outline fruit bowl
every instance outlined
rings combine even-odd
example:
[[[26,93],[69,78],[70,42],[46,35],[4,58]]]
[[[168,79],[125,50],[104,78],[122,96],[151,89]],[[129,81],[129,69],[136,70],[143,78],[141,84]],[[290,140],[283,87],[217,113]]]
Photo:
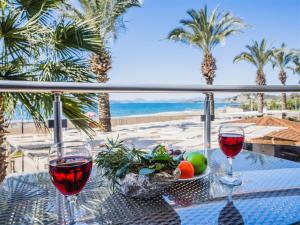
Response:
[[[104,147],[102,147],[96,157],[95,162],[111,184],[113,189],[117,188],[119,192],[127,196],[142,198],[149,198],[161,194],[165,188],[177,181],[186,181],[199,179],[206,176],[210,171],[207,167],[207,157],[199,152],[185,152],[180,150],[168,149],[164,145],[159,145],[150,150],[137,149],[133,146],[128,147],[128,145],[117,139],[108,139]]]
[[[211,171],[209,167],[207,167],[205,171],[203,171],[205,172],[199,175],[196,175],[190,178],[185,178],[183,179],[179,178],[175,181],[178,182],[184,182],[196,180],[199,180],[203,178],[208,176],[209,175]]]

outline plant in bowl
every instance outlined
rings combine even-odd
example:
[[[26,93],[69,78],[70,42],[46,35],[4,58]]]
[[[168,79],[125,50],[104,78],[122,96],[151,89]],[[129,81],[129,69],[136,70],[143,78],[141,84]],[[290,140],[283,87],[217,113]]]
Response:
[[[178,159],[172,157],[168,152],[164,146],[160,145],[156,146],[153,150],[149,151],[137,149],[133,146],[130,146],[118,139],[108,139],[106,144],[100,150],[95,161],[98,167],[102,168],[104,176],[105,176],[111,181],[113,188],[117,188],[123,194],[133,197],[149,198],[159,194],[168,186],[178,179],[178,174],[176,169],[179,163]]]

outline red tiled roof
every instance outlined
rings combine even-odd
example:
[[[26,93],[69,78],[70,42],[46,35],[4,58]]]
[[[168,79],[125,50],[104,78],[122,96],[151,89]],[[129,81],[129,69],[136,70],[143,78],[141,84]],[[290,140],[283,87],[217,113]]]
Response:
[[[287,127],[287,129],[282,130],[278,131],[274,131],[265,135],[262,138],[265,138],[266,140],[281,141],[279,140],[286,141],[290,141],[294,143],[300,142],[300,122],[296,122],[287,120],[285,119],[281,119],[269,116],[264,116],[266,117],[253,118],[249,118],[235,121],[233,122],[244,123],[255,123],[256,125],[265,126],[278,126]],[[263,140],[260,137],[258,140],[257,138],[252,140],[255,141]]]
[[[275,131],[267,134],[264,136],[268,137],[287,140],[298,142],[300,142],[300,132],[297,132],[291,129],[284,129],[286,130]]]

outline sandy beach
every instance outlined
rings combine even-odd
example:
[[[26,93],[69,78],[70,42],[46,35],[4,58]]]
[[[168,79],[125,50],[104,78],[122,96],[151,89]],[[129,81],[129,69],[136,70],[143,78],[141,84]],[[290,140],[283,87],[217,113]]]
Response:
[[[188,111],[184,112],[178,112],[164,113],[142,116],[135,116],[115,118],[112,119],[113,131],[108,133],[102,133],[95,129],[95,134],[92,140],[86,135],[68,124],[68,128],[63,130],[64,141],[88,140],[94,145],[94,154],[96,154],[98,146],[104,143],[107,138],[118,138],[121,140],[125,140],[127,144],[132,144],[138,148],[144,148],[148,149],[160,144],[173,148],[188,151],[203,149],[203,124],[200,120],[201,111]],[[43,170],[47,169],[47,156],[49,149],[53,142],[52,131],[48,132],[42,131],[37,131],[32,123],[24,123],[24,134],[20,134],[20,122],[16,122],[11,124],[8,130],[7,141],[7,147],[12,154],[11,158],[14,163],[14,168],[9,167],[7,172],[31,172]],[[212,122],[212,148],[218,148],[217,137],[218,128],[220,124],[234,120],[251,116],[257,115],[257,112],[244,112],[239,108],[217,109],[215,121]],[[259,134],[256,129],[253,128],[253,124],[240,124],[245,128],[246,137],[252,137]],[[19,157],[13,158],[14,153],[18,150],[24,154],[24,157]],[[281,111],[270,111],[269,114],[280,117]],[[289,112],[288,116],[297,116],[298,112]],[[280,128],[272,127],[262,128],[262,129],[275,130]]]

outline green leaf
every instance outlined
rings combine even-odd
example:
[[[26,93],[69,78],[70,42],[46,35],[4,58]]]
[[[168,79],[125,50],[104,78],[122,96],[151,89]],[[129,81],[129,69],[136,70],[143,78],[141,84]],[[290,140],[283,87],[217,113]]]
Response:
[[[139,175],[149,175],[155,172],[155,169],[145,168],[143,168],[139,170]]]
[[[153,161],[164,162],[171,160],[172,158],[167,152],[165,148],[165,146],[159,145],[155,147],[152,152],[152,159]]]
[[[155,170],[158,171],[159,171],[164,168],[164,164],[160,163],[155,163]]]
[[[129,166],[130,168],[131,163],[128,163],[116,171],[116,177],[121,178],[125,177],[126,173],[127,173]]]
[[[170,155],[166,154],[160,154],[162,155],[158,155],[154,156],[152,160],[155,161],[161,162],[165,162],[171,160],[172,158]]]

